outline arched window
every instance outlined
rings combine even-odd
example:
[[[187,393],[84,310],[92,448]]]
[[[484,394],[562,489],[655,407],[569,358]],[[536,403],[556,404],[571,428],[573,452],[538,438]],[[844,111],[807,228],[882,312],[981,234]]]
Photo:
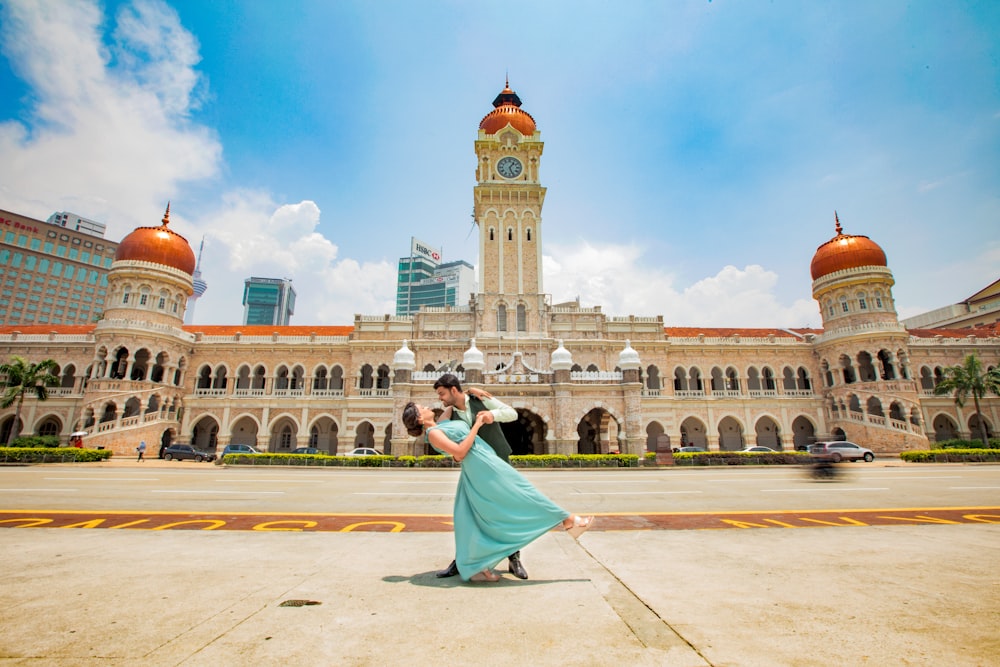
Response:
[[[497,331],[507,331],[507,312],[505,304],[499,304],[497,310]]]
[[[527,331],[526,324],[526,307],[522,304],[518,304],[516,308],[517,331],[522,332]]]

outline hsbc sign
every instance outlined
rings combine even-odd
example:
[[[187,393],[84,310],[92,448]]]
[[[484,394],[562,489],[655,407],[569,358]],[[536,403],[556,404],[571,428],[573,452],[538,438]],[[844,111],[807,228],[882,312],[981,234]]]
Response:
[[[428,258],[437,263],[441,260],[441,250],[433,248],[430,245],[418,240],[415,237],[411,237],[411,256],[419,256]]]

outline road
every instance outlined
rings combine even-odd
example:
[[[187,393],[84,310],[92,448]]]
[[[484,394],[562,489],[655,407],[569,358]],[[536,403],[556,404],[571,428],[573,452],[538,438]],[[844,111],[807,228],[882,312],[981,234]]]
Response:
[[[991,569],[1000,541],[1000,465],[852,464],[844,481],[822,484],[791,468],[527,471],[528,478],[570,511],[599,515],[598,526],[577,541],[555,529],[523,550],[531,580],[520,581],[505,573],[500,583],[484,587],[433,576],[454,553],[449,518],[457,474],[454,470],[247,468],[157,461],[0,468],[0,547],[10,566],[0,573],[0,662],[13,665],[162,666],[274,665],[278,666],[422,664],[603,666],[608,664],[706,666],[940,665],[986,667],[999,655],[1000,584]]]
[[[117,516],[93,527],[145,527],[173,525],[178,518],[209,518],[217,522],[204,527],[242,529],[257,525],[247,517],[312,516],[306,529],[340,530],[371,517],[392,517],[404,526],[398,530],[451,530],[449,520],[458,470],[353,469],[221,466],[183,462],[119,463],[111,467],[61,465],[0,468],[0,525],[29,525],[15,520],[21,511],[33,516],[63,516],[57,523],[39,521],[38,525],[82,525],[80,516]],[[733,527],[736,523],[778,525],[815,525],[834,511],[839,518],[850,517],[855,525],[870,525],[890,513],[907,517],[932,516],[930,520],[959,521],[970,516],[980,521],[982,513],[967,511],[971,508],[990,509],[1000,501],[1000,466],[924,465],[875,465],[842,463],[843,475],[835,482],[814,482],[803,469],[788,467],[736,467],[641,470],[528,470],[526,476],[557,503],[578,514],[599,514],[603,530]],[[149,513],[166,516],[158,522],[135,520]],[[330,515],[332,520],[317,524],[314,515]],[[893,516],[888,523],[910,520]]]

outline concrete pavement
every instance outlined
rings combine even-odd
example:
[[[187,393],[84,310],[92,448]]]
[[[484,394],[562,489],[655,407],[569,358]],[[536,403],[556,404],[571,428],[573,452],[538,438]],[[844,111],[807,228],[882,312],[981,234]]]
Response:
[[[553,531],[523,550],[530,579],[524,582],[507,575],[499,584],[469,584],[433,577],[453,553],[451,533],[350,533],[97,530],[46,528],[0,530],[0,553],[6,566],[0,575],[0,663],[14,665],[424,665],[613,665],[995,665],[1000,651],[1000,583],[992,567],[1000,540],[1000,523],[787,529],[632,531],[590,531],[578,541]]]

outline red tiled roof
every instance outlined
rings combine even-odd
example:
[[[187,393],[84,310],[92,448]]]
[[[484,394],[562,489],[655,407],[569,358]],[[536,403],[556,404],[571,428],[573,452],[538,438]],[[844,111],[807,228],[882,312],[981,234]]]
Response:
[[[807,333],[822,333],[822,330],[806,329],[755,328],[723,328],[701,327],[665,327],[664,331],[667,336],[674,337],[695,337],[702,334],[708,337],[730,337],[737,335],[744,337],[766,337],[772,335],[776,337],[797,338],[793,332],[803,335]]]
[[[0,334],[9,334],[16,332],[28,335],[34,335],[54,333],[59,334],[84,334],[92,332],[97,327],[93,324],[79,325],[55,324],[43,324],[39,325],[4,325],[0,326]]]
[[[335,325],[325,326],[291,325],[287,326],[265,325],[184,325],[182,330],[192,333],[199,333],[212,336],[231,336],[238,332],[242,335],[251,336],[266,336],[275,333],[288,336],[308,336],[314,334],[318,336],[348,336],[354,331],[353,325]]]
[[[971,335],[977,338],[981,338],[1000,337],[1000,324],[993,324],[957,329],[938,328],[936,329],[911,329],[907,332],[912,336],[919,338],[933,338],[938,337],[958,339],[959,338],[965,338]]]

